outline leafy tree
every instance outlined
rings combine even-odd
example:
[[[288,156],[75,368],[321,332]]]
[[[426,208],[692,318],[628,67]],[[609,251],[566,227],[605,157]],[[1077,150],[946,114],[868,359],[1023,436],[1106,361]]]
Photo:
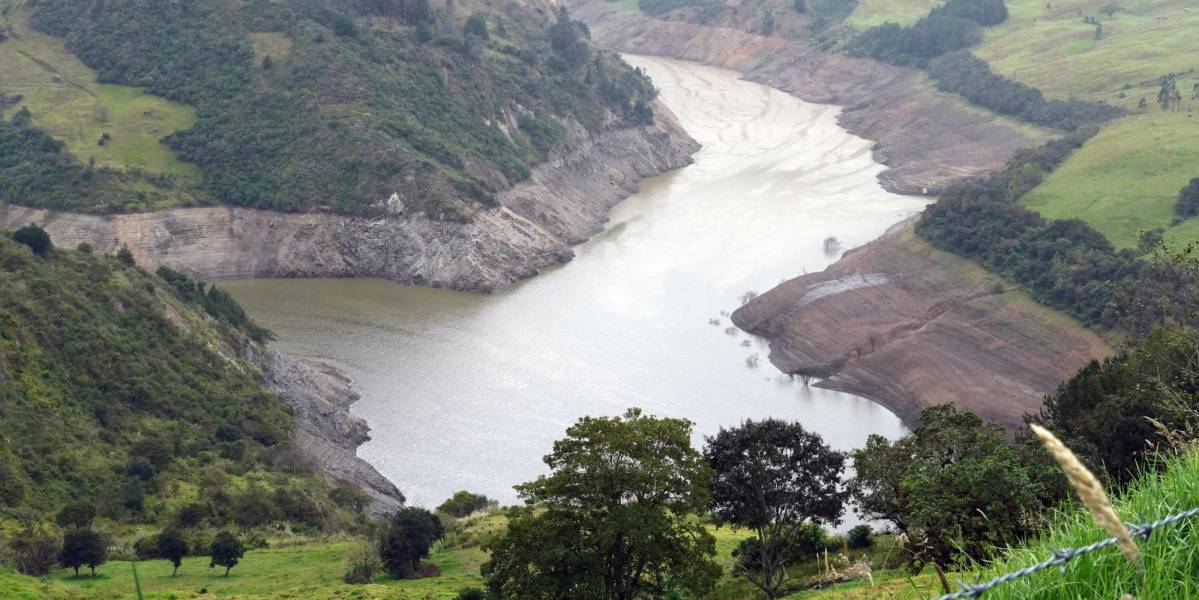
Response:
[[[1193,217],[1199,214],[1199,178],[1194,178],[1181,191],[1175,209],[1178,216],[1183,219]]]
[[[73,568],[77,578],[80,567],[87,566],[91,571],[92,576],[95,577],[95,568],[105,562],[107,558],[107,545],[102,535],[90,529],[83,528],[69,531],[65,533],[59,556],[59,562],[65,568]]]
[[[37,255],[46,255],[52,247],[52,243],[50,238],[46,231],[37,225],[32,223],[17,230],[13,234],[13,239],[18,242],[27,246]]]
[[[845,460],[844,455],[829,448],[818,434],[806,431],[800,424],[770,419],[762,421],[746,421],[739,427],[721,430],[716,436],[707,439],[704,455],[714,474],[711,485],[712,510],[719,521],[753,529],[759,542],[760,578],[748,570],[744,575],[771,600],[785,594],[786,574],[783,564],[797,526],[808,521],[837,524],[842,513],[843,494],[839,488]]]
[[[127,246],[122,245],[116,253],[117,260],[124,265],[130,267],[135,265],[135,260],[131,252]]]
[[[921,415],[920,425],[907,435],[893,443],[879,436],[871,436],[866,447],[853,452],[855,475],[849,489],[864,516],[888,519],[913,540],[916,556],[945,570],[959,555],[980,561],[994,548],[1012,544],[1033,533],[1028,515],[1043,511],[1052,499],[1061,497],[1061,490],[1053,490],[1053,483],[1035,479],[1043,472],[1024,463],[1024,455],[1008,443],[1005,432],[997,425],[983,422],[978,416],[945,405],[927,408]]]
[[[857,549],[869,547],[873,545],[872,528],[869,524],[860,524],[851,528],[847,535],[847,544],[850,548]]]
[[[210,553],[211,557],[210,568],[220,566],[225,568],[224,576],[227,577],[231,569],[236,566],[245,553],[244,545],[233,533],[226,531],[221,531],[216,536],[210,547]]]
[[[174,530],[168,529],[159,534],[156,541],[157,549],[157,553],[159,557],[168,561],[172,564],[173,568],[171,577],[175,577],[178,569],[189,550],[188,544],[181,534]]]
[[[371,499],[370,495],[348,484],[341,484],[333,488],[330,492],[329,496],[332,501],[339,506],[344,508],[348,508],[356,512],[361,513],[369,504]]]
[[[489,40],[490,36],[487,23],[485,16],[481,13],[475,12],[466,21],[464,27],[464,34],[470,36],[474,36],[482,40]]]
[[[437,507],[437,511],[459,518],[465,517],[494,503],[487,496],[466,491],[458,491],[450,498]]]
[[[388,531],[381,540],[379,554],[387,571],[396,579],[413,576],[419,569],[421,559],[427,557],[430,549],[434,542],[444,537],[445,532],[444,527],[436,515],[425,509],[414,507],[408,507],[393,515]]]
[[[95,507],[92,503],[84,501],[76,501],[63,506],[56,515],[55,522],[60,526],[64,528],[71,528],[76,529],[89,528],[94,520],[96,515]]]
[[[191,529],[200,525],[207,516],[207,511],[203,505],[196,503],[189,503],[180,507],[173,521],[174,526],[181,529]]]
[[[45,575],[57,564],[60,551],[60,547],[58,539],[47,531],[37,523],[31,521],[8,541],[8,557],[13,567],[23,574],[38,577]]]
[[[527,507],[512,510],[506,535],[488,545],[492,558],[485,566],[488,592],[500,599],[544,600],[567,598],[578,600],[630,600],[643,597],[660,597],[672,588],[699,596],[711,587],[721,570],[710,558],[715,552],[714,538],[691,516],[707,508],[710,472],[701,455],[690,446],[690,421],[643,416],[639,409],[631,409],[619,418],[582,417],[544,459],[552,473],[516,487]]]

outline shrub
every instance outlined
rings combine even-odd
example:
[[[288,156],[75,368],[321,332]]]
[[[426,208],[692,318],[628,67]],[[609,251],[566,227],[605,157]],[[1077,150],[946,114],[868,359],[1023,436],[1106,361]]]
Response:
[[[60,526],[64,528],[85,528],[90,527],[96,515],[96,511],[93,503],[82,501],[78,501],[67,504],[60,509],[55,518],[55,522]]]
[[[444,536],[445,531],[441,522],[433,513],[421,508],[410,507],[400,511],[393,517],[388,530],[380,544],[379,554],[384,566],[393,577],[398,579],[411,576],[419,570],[419,561],[426,557],[433,543]]]
[[[494,503],[487,496],[466,491],[458,491],[450,498],[437,507],[437,511],[450,515],[457,518],[463,518]]]
[[[41,576],[47,574],[58,561],[60,546],[55,536],[35,528],[31,528],[19,533],[9,541],[7,558],[18,571],[26,575],[35,576]]]
[[[483,591],[479,588],[464,588],[457,595],[455,600],[484,600],[485,597]]]
[[[1194,178],[1189,183],[1180,193],[1176,206],[1176,214],[1180,217],[1184,219],[1199,215],[1199,178]]]
[[[52,242],[47,232],[37,225],[32,223],[17,230],[12,236],[14,240],[28,247],[37,255],[45,255],[52,247]]]
[[[383,564],[380,558],[378,544],[368,539],[363,539],[352,545],[347,556],[347,571],[343,577],[344,583],[357,585],[370,583],[378,572],[383,569]]]
[[[848,546],[854,549],[866,548],[873,545],[872,528],[869,524],[860,524],[850,529],[847,536]]]

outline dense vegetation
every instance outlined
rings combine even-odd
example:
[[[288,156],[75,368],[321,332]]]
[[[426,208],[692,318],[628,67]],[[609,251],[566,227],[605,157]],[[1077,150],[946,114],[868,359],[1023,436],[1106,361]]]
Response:
[[[926,68],[930,60],[944,54],[972,46],[982,40],[982,27],[1003,22],[1009,16],[1003,0],[949,0],[945,4],[930,11],[928,15],[909,27],[903,27],[894,23],[886,23],[866,30],[851,40],[847,48],[852,53],[903,66]]]
[[[192,549],[207,551],[212,528],[231,526],[248,529],[278,523],[309,530],[360,527],[354,491],[331,488],[290,441],[292,420],[288,407],[261,386],[254,365],[242,354],[251,337],[264,335],[225,293],[169,272],[169,283],[136,267],[125,252],[120,257],[48,247],[36,227],[26,227],[19,236],[0,238],[0,439],[0,514],[21,524],[18,535],[6,543],[0,553],[35,572],[45,569],[46,550],[56,548],[54,528],[90,530],[94,519],[112,530],[136,524],[168,525],[187,532]],[[91,560],[92,536],[73,536],[75,555]]]
[[[1085,124],[1100,123],[1125,114],[1123,109],[1100,102],[1090,102],[1072,99],[1046,101],[1040,90],[993,73],[987,64],[964,49],[940,55],[927,63],[928,73],[936,82],[938,89],[958,94],[975,104],[1029,122],[1070,132]]]
[[[1186,219],[1192,217],[1199,216],[1199,178],[1195,178],[1190,181],[1187,186],[1180,191],[1178,200],[1176,206],[1176,214],[1179,219]]]
[[[69,48],[104,81],[139,86],[155,94],[197,107],[196,125],[166,136],[165,141],[202,169],[204,190],[214,199],[236,205],[285,210],[333,210],[356,214],[379,213],[395,193],[404,208],[444,218],[468,218],[478,203],[491,204],[495,193],[522,179],[554,149],[568,142],[567,127],[575,124],[596,131],[615,119],[633,125],[651,120],[652,85],[613,54],[596,51],[586,39],[586,29],[562,12],[549,16],[518,2],[506,2],[489,11],[471,14],[472,27],[464,28],[465,16],[415,0],[315,2],[310,0],[254,1],[242,3],[127,0],[98,4],[83,12],[73,0],[41,0],[31,5],[33,23],[45,32],[65,37]],[[59,196],[59,207],[97,211],[122,210],[121,204],[92,202],[85,196]],[[56,186],[78,179],[59,177]]]

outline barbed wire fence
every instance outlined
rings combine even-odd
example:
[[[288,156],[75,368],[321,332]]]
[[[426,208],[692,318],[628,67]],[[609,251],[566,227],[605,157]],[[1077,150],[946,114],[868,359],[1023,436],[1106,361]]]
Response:
[[[983,583],[973,584],[958,581],[959,591],[940,596],[935,600],[954,600],[979,598],[987,591],[1050,568],[1057,567],[1064,568],[1067,563],[1083,555],[1117,544],[1118,540],[1114,536],[1079,548],[1055,550],[1052,556],[1029,566],[1001,575]],[[1133,538],[1148,538],[1153,531],[1194,517],[1199,516],[1199,507],[1182,512],[1147,523],[1127,526]]]

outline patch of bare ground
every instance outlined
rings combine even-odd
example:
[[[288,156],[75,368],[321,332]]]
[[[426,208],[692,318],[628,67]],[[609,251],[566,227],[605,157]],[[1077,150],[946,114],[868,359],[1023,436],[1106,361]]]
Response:
[[[1038,411],[1044,395],[1088,362],[1111,354],[1110,348],[1097,335],[1064,316],[1038,304],[1016,288],[992,276],[973,263],[935,249],[913,234],[909,226],[852,252],[824,271],[789,280],[736,310],[732,318],[739,327],[770,339],[770,361],[784,372],[820,378],[818,386],[864,396],[885,405],[910,425],[917,421],[922,408],[947,402],[1013,429],[1021,425],[1023,414]]]

